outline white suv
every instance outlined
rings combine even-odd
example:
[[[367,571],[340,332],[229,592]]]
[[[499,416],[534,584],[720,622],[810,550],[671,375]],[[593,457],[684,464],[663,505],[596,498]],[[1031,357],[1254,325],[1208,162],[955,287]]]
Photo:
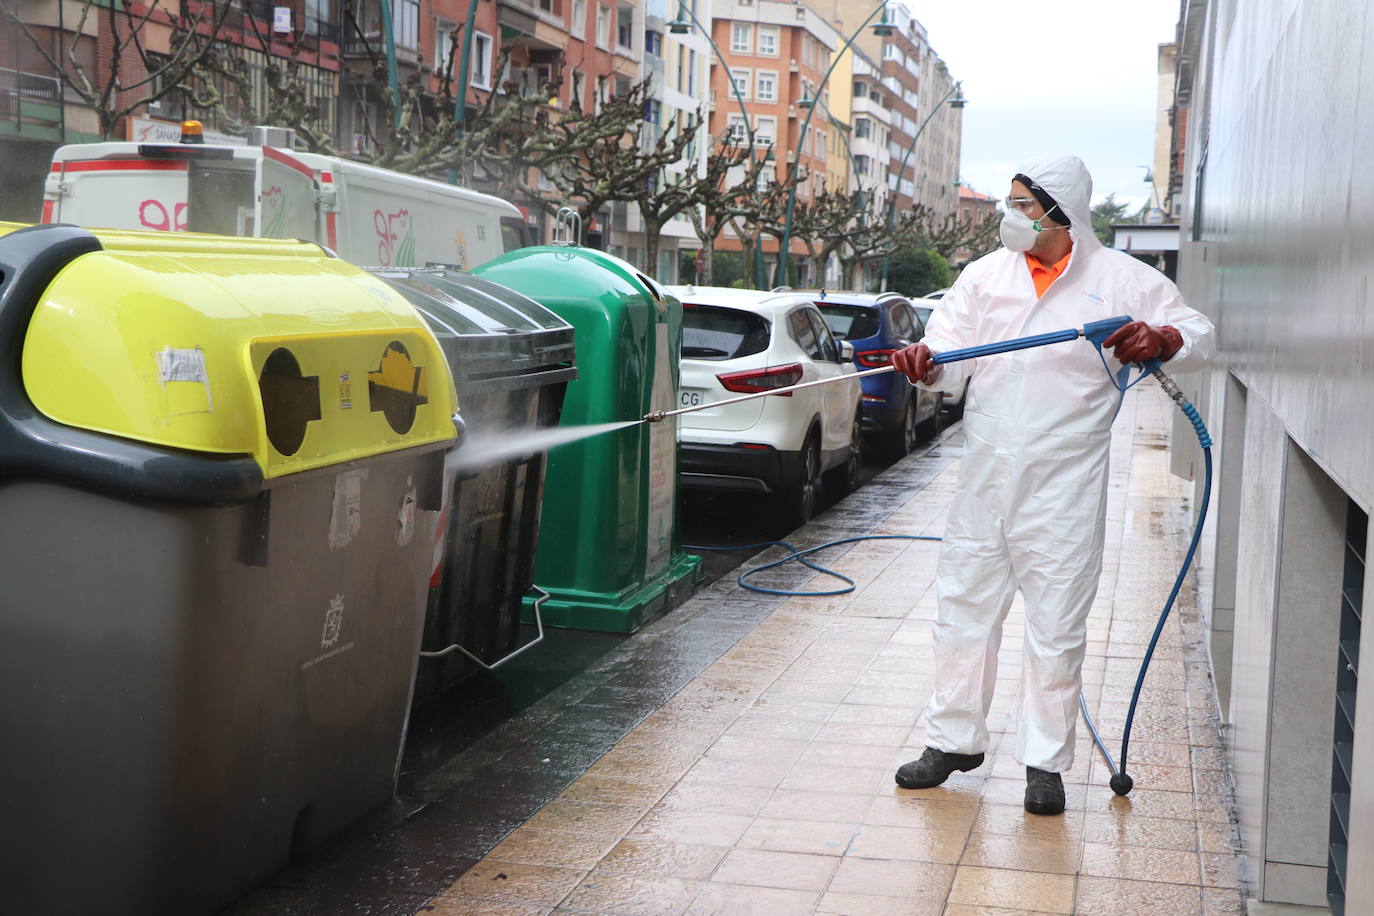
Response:
[[[680,480],[685,488],[772,494],[790,525],[804,524],[815,512],[818,479],[824,476],[826,486],[844,495],[857,487],[861,456],[860,380],[853,377],[852,346],[835,340],[810,296],[731,289],[682,286],[667,289],[683,302],[684,320],[679,406],[710,404],[748,393],[791,386],[804,381],[847,376],[851,378],[794,392],[683,414],[678,419]]]

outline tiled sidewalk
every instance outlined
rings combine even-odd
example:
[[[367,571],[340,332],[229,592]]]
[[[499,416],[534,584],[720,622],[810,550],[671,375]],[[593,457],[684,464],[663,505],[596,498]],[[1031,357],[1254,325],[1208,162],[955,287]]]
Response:
[[[920,754],[924,741],[917,719],[932,687],[935,542],[875,541],[858,545],[828,563],[860,583],[849,596],[788,599],[420,911],[436,914],[687,913],[1014,914],[1243,914],[1231,817],[1230,785],[1218,734],[1209,671],[1188,589],[1156,652],[1137,717],[1129,767],[1138,788],[1125,800],[1107,788],[1108,772],[1081,727],[1074,769],[1065,775],[1069,810],[1060,818],[1028,816],[1021,807],[1025,771],[1011,757],[1016,723],[1008,718],[1019,687],[1022,624],[1019,599],[1005,628],[990,755],[983,766],[934,790],[906,791],[892,784],[894,767]],[[1189,488],[1167,472],[1168,404],[1157,389],[1130,395],[1115,428],[1106,565],[1091,619],[1084,693],[1114,753],[1141,655],[1185,547],[1190,523],[1182,505]],[[955,461],[922,490],[891,490],[900,505],[873,533],[939,533],[958,477]]]

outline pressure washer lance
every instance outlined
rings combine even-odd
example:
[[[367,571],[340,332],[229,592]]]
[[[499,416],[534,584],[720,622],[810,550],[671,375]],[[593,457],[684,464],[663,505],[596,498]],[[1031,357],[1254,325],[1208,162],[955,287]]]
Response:
[[[1111,334],[1134,319],[1128,315],[1087,323],[1082,329],[1070,329],[932,354],[933,363],[940,364],[1085,338],[1094,345],[1115,387],[1123,393],[1147,375],[1153,375],[1167,394],[1191,422],[1204,454],[1205,477],[1198,515],[1189,547],[1142,660],[1123,730],[1119,766],[1105,745],[1090,715],[1085,698],[1080,692],[1080,709],[1095,744],[1111,772],[1109,783],[1116,795],[1126,796],[1135,784],[1126,771],[1127,750],[1136,709],[1150,662],[1171,610],[1195,555],[1208,511],[1212,479],[1211,439],[1204,423],[1195,407],[1188,401],[1171,377],[1166,374],[1157,359],[1138,364],[1140,375],[1131,381],[1131,367],[1125,364],[1113,375],[1102,351],[1102,345]],[[657,422],[673,416],[772,395],[782,394],[817,385],[895,371],[895,367],[891,365],[832,378],[822,379],[675,410],[650,412],[642,421]]]
[[[1072,341],[1081,337],[1096,338],[1098,343],[1115,330],[1133,319],[1122,316],[1089,324],[1082,329],[1071,329],[952,350],[932,355],[934,364],[941,364],[1051,344]],[[794,391],[825,384],[895,372],[895,366],[889,365],[834,377],[814,380],[679,409],[654,411],[644,415],[643,421],[658,422],[671,417],[710,408],[717,408],[761,397],[789,394]],[[1107,325],[1113,326],[1103,333]]]

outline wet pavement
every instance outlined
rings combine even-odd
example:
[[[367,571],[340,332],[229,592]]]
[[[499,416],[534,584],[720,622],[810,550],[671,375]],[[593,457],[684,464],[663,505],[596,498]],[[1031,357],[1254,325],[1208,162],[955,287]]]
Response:
[[[898,790],[891,772],[923,749],[919,714],[932,686],[930,628],[937,543],[874,541],[835,550],[828,563],[860,583],[855,593],[831,598],[791,598],[742,592],[728,574],[635,635],[585,644],[579,672],[460,750],[411,765],[393,804],[242,901],[230,913],[918,913],[1243,914],[1230,787],[1202,636],[1188,589],[1161,640],[1136,720],[1130,769],[1138,788],[1125,800],[1106,786],[1108,774],[1081,728],[1074,767],[1065,777],[1069,809],[1063,817],[1041,818],[1023,812],[1024,770],[1013,761],[1022,622],[1019,600],[1007,623],[992,722],[993,746],[983,767],[929,791]],[[1167,474],[1168,405],[1156,389],[1130,395],[1115,428],[1106,563],[1090,622],[1084,693],[1111,745],[1117,745],[1135,670],[1187,541],[1186,484]],[[960,437],[956,426],[928,450],[901,462],[788,538],[799,546],[868,533],[939,533],[957,479]],[[759,578],[778,588],[814,587],[813,573],[793,564]]]

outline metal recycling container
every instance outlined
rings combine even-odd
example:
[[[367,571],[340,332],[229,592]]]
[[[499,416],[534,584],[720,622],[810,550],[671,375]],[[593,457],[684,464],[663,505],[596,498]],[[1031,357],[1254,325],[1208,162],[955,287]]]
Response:
[[[674,423],[636,424],[556,447],[550,452],[543,507],[543,537],[536,555],[535,584],[552,595],[541,607],[545,624],[630,633],[652,615],[683,600],[701,578],[700,559],[681,551],[677,515],[677,456]],[[628,263],[598,251],[576,247],[548,246],[516,250],[478,267],[472,273],[531,297],[574,325],[578,349],[578,379],[569,385],[561,423],[562,427],[637,420],[649,411],[675,407],[682,328],[682,305]]]
[[[415,698],[420,703],[477,671],[480,667],[455,647],[460,646],[490,666],[498,665],[520,646],[522,601],[533,585],[535,556],[545,478],[546,452],[536,450],[450,471],[445,484],[446,503],[441,523],[441,545],[436,556],[422,647],[432,655],[420,659]],[[428,323],[442,347],[454,379],[471,448],[499,445],[525,432],[558,426],[568,383],[575,378],[573,326],[533,300],[496,284],[453,269],[375,269],[371,271],[406,296]]]
[[[393,794],[407,721],[447,452],[456,439],[452,382],[436,340],[409,303],[386,284],[306,243],[52,227],[0,227],[0,717],[0,767],[8,787],[0,812],[0,911],[16,913],[150,914],[214,912]]]

